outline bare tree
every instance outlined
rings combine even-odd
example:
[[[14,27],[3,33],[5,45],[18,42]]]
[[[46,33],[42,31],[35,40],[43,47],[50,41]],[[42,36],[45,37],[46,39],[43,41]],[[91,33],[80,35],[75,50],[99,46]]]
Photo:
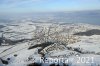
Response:
[[[40,41],[41,43],[41,41],[44,42],[48,42],[50,34],[51,26],[51,25],[48,27],[43,27],[37,26],[35,31],[34,32],[34,38]]]
[[[60,34],[64,31],[62,30],[66,28],[62,28],[59,24],[51,24],[51,25],[47,27],[44,26],[40,27],[42,26],[37,26],[37,27],[35,31],[35,35],[34,33],[35,36],[34,36],[38,41],[39,43],[39,41],[42,42],[56,42],[62,44],[66,44],[76,42],[73,40],[77,40],[74,38],[76,37],[70,34],[72,32],[73,28],[70,28],[70,27],[66,29],[67,33],[66,35],[62,34]],[[60,28],[62,29],[59,29]]]

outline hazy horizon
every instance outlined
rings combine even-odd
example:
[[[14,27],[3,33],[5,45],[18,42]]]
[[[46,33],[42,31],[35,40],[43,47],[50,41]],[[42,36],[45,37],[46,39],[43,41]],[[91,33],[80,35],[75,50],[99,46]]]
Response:
[[[77,22],[76,23],[80,22],[83,23],[87,23],[100,24],[100,0],[1,0],[0,3],[0,22],[11,22],[9,21],[16,19],[14,20],[25,19],[23,20],[30,18],[28,19],[32,19],[34,21],[43,21],[43,20],[48,22],[52,21],[50,22],[58,22],[73,23]]]
[[[70,11],[78,11],[93,10],[100,10],[100,0],[1,0],[0,3],[0,14],[12,14],[17,13],[15,14],[20,13],[20,14],[23,13],[28,13],[43,12],[55,12]]]
[[[67,12],[51,12],[47,13],[49,12],[38,13],[34,13],[26,14],[28,13],[24,14],[20,14],[14,15],[15,14],[8,15],[4,15],[0,16],[0,22],[2,22],[6,23],[7,21],[7,23],[19,21],[23,20],[27,21],[38,22],[53,22],[53,23],[57,22],[60,23],[58,22],[71,23],[86,23],[100,25],[100,10],[91,10],[89,11],[73,11],[69,12],[71,11]]]

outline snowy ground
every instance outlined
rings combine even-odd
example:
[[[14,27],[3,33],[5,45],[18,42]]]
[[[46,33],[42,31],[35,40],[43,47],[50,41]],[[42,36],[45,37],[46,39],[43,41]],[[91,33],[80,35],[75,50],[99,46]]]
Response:
[[[42,66],[48,66],[53,63],[51,60],[59,59],[63,58],[64,61],[68,60],[67,64],[66,62],[65,64],[69,66],[99,66],[100,64],[100,35],[84,36],[73,35],[74,33],[83,32],[93,29],[97,29],[100,30],[100,26],[87,24],[81,24],[83,23],[75,24],[60,24],[44,23],[40,23],[24,22],[26,23],[21,22],[21,23],[5,25],[5,27],[1,28],[0,31],[1,37],[3,33],[4,38],[14,41],[21,40],[23,40],[24,41],[19,41],[19,42],[12,45],[1,45],[0,48],[0,58],[8,62],[8,64],[3,64],[0,59],[0,66],[28,66],[28,64],[35,63],[42,63]],[[42,45],[40,44],[45,44],[44,41],[48,41],[53,43],[49,45]],[[63,66],[63,64],[60,60],[59,65]],[[30,49],[29,48],[29,47],[35,47]],[[45,59],[41,59],[42,56]],[[29,39],[28,40],[24,40],[25,39]],[[58,64],[58,61],[57,63],[54,64]],[[42,49],[41,50],[41,51],[38,50]],[[42,54],[43,52],[44,54],[44,55]],[[42,61],[44,62],[41,62]]]

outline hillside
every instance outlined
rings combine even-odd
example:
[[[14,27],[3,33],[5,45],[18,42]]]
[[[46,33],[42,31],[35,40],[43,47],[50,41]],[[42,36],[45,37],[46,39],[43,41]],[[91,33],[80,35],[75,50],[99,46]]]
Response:
[[[1,34],[0,41],[0,66],[39,66],[37,65],[44,66],[58,66],[56,65],[65,66],[98,66],[100,65],[99,61],[100,62],[100,26],[87,24],[79,23],[42,23],[24,22],[20,22],[16,23],[8,24],[3,25],[5,24],[0,25],[0,36]],[[63,62],[65,63],[62,63],[61,59],[63,59]],[[57,60],[60,59],[59,61]],[[42,60],[41,58],[42,56]],[[53,62],[54,60],[55,62]],[[55,60],[56,58],[56,61]]]

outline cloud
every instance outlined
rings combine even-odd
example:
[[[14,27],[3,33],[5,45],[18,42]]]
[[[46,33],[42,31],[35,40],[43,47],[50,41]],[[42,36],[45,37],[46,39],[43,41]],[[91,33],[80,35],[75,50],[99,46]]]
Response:
[[[0,0],[0,4],[13,4],[26,2],[33,2],[42,1],[44,0]]]

